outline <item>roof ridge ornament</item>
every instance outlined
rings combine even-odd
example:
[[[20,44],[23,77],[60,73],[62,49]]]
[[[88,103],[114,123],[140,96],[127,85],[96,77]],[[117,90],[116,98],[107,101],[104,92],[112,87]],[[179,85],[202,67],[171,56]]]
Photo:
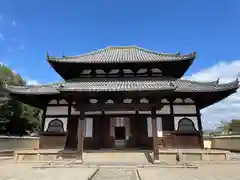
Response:
[[[236,84],[239,85],[239,78],[237,77],[235,81]]]
[[[49,60],[49,56],[50,57],[48,52],[46,52],[46,56],[47,60]]]
[[[218,79],[214,82],[214,86],[218,85],[220,81],[220,78],[216,78]]]

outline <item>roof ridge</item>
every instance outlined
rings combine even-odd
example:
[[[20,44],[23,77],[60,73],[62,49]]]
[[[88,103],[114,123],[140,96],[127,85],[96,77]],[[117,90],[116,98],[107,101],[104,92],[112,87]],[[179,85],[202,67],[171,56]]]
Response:
[[[180,56],[180,53],[179,52],[173,53],[168,53],[158,52],[148,49],[137,46],[134,47],[145,52],[150,53],[151,53],[159,55],[168,55],[173,56],[171,55]]]
[[[72,59],[82,57],[89,55],[93,55],[100,52],[105,51],[109,49],[124,49],[133,48],[143,51],[147,53],[150,53],[158,55],[175,56],[181,56],[180,52],[172,53],[156,52],[153,50],[148,49],[144,48],[134,45],[131,45],[127,46],[107,46],[107,47],[95,50],[94,50],[90,52],[78,55],[71,56],[67,56],[59,57],[51,56],[47,55],[47,56],[49,60],[49,57],[57,59]],[[190,55],[194,54],[192,53],[191,54],[181,55],[183,56]]]

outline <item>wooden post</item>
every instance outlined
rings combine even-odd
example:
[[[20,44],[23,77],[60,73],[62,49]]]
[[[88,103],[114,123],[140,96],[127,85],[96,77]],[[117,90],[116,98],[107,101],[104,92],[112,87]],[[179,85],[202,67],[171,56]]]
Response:
[[[80,112],[80,116],[78,120],[78,134],[77,132],[78,137],[77,140],[78,138],[77,150],[78,156],[79,154],[79,159],[82,160],[83,150],[84,133],[84,121],[85,123],[84,119],[84,115],[83,112]]]
[[[203,148],[204,148],[203,132],[202,128],[201,115],[199,108],[198,109],[197,105],[196,103],[197,116],[198,124],[200,139],[199,137],[200,141],[200,147]]]
[[[153,161],[158,160],[159,160],[159,151],[158,146],[157,131],[157,127],[156,114],[156,110],[154,107],[151,112],[152,120],[152,129],[153,145]]]
[[[47,106],[46,104],[43,108],[43,112],[42,110],[43,114],[42,115],[41,128],[41,132],[44,132],[45,122],[46,114]]]
[[[46,104],[43,108],[43,111],[41,123],[41,128],[40,126],[41,130],[40,129],[41,132],[39,133],[43,133],[44,132],[45,122],[46,116],[47,106]],[[43,139],[40,134],[39,147],[40,148],[44,147],[43,146]]]

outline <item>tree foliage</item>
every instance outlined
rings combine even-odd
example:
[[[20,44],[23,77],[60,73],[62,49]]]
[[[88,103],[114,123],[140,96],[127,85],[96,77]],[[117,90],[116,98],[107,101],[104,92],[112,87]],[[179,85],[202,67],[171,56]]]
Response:
[[[218,131],[223,132],[229,132],[229,123],[231,122],[227,121],[220,121],[220,124],[217,128]]]
[[[220,124],[217,128],[219,131],[228,133],[233,131],[237,131],[235,130],[239,131],[240,127],[239,129],[240,125],[240,120],[239,120],[233,119],[235,120],[227,121],[220,121]]]
[[[10,99],[0,107],[0,133],[5,134],[19,135],[23,135],[27,134],[27,131],[34,132],[39,131],[41,116],[41,110],[22,103],[15,99]],[[21,77],[21,76],[13,72],[11,69],[4,65],[0,65],[0,86],[3,86],[5,83],[9,85],[26,85],[26,83]]]

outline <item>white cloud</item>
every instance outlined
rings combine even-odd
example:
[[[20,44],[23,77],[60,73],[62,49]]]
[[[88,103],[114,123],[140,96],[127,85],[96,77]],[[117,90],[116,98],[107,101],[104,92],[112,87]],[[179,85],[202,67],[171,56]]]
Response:
[[[216,128],[221,120],[223,120],[240,119],[240,115],[239,111],[240,107],[240,92],[238,89],[238,92],[219,102],[206,108],[201,111],[202,115],[203,127],[205,129]],[[220,78],[220,83],[225,82],[233,81],[234,80],[238,77],[240,76],[240,60],[235,60],[237,61],[228,62],[222,61],[215,65],[209,68],[205,69],[202,70],[189,76],[183,77],[186,79],[201,81],[213,81],[217,79],[218,78]]]
[[[38,81],[31,79],[30,79],[26,81],[27,85],[39,85],[40,83]]]
[[[0,32],[0,41],[4,41],[4,36],[2,32]]]
[[[11,24],[13,27],[17,26],[17,24],[15,20],[13,20]]]

